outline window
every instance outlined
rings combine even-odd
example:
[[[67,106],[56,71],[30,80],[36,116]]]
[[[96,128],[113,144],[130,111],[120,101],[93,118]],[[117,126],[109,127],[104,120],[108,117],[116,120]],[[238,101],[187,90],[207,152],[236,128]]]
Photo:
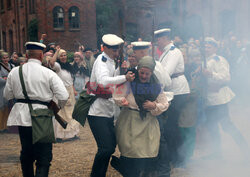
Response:
[[[0,8],[1,8],[1,12],[5,11],[4,10],[4,0],[1,0],[0,3],[1,7]]]
[[[29,12],[30,14],[34,14],[35,12],[35,0],[29,0]]]
[[[78,7],[72,6],[74,7],[70,7],[69,12],[69,25],[70,29],[79,29],[80,25],[79,24],[79,18],[80,20],[79,15],[79,11]]]
[[[20,7],[23,7],[24,6],[23,1],[24,0],[20,0]]]
[[[53,10],[53,27],[57,29],[63,29],[64,27],[64,11],[62,7],[57,6],[57,8],[56,6]]]
[[[4,51],[7,51],[6,42],[6,32],[3,31],[2,33],[3,39],[3,47]]]
[[[7,0],[7,9],[11,9],[12,4],[11,3],[12,0]]]
[[[9,30],[9,49],[10,53],[13,53],[14,49],[13,51],[13,31],[11,30]]]
[[[22,51],[24,54],[25,48],[26,36],[25,29],[24,27],[22,30]]]

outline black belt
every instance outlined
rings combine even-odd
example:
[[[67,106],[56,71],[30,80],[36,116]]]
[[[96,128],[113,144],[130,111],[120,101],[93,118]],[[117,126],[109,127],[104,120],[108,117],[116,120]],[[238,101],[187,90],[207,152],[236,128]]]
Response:
[[[34,104],[43,104],[41,105],[49,106],[49,103],[47,102],[45,102],[37,100],[33,100],[21,99],[17,99],[16,102],[22,103],[26,103],[29,104],[27,103]]]
[[[175,73],[171,75],[171,79],[176,78],[182,75],[184,75],[184,72],[179,72],[181,73]]]

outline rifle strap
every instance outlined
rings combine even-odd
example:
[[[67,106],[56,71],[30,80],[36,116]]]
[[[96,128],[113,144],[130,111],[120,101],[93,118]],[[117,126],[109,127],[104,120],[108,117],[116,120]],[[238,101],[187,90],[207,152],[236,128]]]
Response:
[[[19,68],[19,74],[20,80],[22,87],[23,93],[26,100],[30,100],[27,94],[27,93],[24,81],[22,69],[23,65],[22,64]],[[30,114],[33,110],[33,108],[30,102],[28,102],[28,107],[29,105]]]

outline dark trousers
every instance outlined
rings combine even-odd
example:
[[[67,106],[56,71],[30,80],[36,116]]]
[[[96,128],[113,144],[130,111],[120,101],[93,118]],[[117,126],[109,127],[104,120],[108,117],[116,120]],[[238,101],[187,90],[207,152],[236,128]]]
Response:
[[[178,122],[180,114],[180,113],[186,102],[187,98],[189,94],[185,94],[181,95],[175,95],[173,100],[168,110],[161,114],[158,118],[161,133],[160,142],[157,165],[158,177],[169,177],[170,175],[171,168],[170,167],[170,161],[174,164],[180,163],[182,160],[179,155],[178,151],[182,144],[183,144],[179,127],[178,126]]]
[[[36,177],[47,177],[48,175],[50,163],[52,160],[52,143],[38,143],[32,144],[32,127],[24,127],[20,126],[18,127],[21,146],[21,152],[20,159],[22,168],[23,176],[26,177],[33,177],[34,175],[33,163],[36,161]]]
[[[157,158],[130,158],[122,156],[120,158],[120,168],[123,168],[123,177],[146,177],[150,176],[150,175],[154,170],[154,166],[156,159]]]
[[[105,177],[109,162],[111,156],[115,151],[116,144],[116,140],[114,126],[114,119],[112,118],[102,117],[92,116],[88,116],[88,121],[92,132],[97,144],[98,150],[96,154],[92,168],[91,177]]]
[[[241,149],[243,153],[249,153],[249,151],[248,146],[246,141],[240,132],[235,125],[231,122],[229,114],[228,105],[226,104],[222,104],[224,105],[209,106],[205,109],[206,119],[205,126],[206,124],[207,129],[211,136],[213,145],[212,149],[213,153],[215,153],[219,155],[221,155],[221,138],[219,130],[219,123],[224,131],[230,135],[239,146]]]

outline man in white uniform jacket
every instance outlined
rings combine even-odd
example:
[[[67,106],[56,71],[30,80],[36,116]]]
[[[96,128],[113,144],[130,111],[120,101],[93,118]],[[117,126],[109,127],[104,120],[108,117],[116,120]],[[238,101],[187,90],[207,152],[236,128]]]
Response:
[[[11,71],[8,76],[6,86],[4,90],[4,97],[9,100],[12,99],[16,99],[17,101],[13,107],[9,115],[7,125],[10,126],[18,126],[19,133],[21,145],[21,154],[20,158],[23,175],[25,177],[34,177],[34,173],[33,164],[36,159],[36,177],[44,177],[48,176],[49,169],[50,163],[52,159],[52,143],[38,143],[32,144],[32,122],[29,108],[27,103],[24,102],[25,98],[23,94],[23,90],[21,84],[19,74],[19,67],[14,67]],[[57,75],[56,73],[46,67],[42,66],[43,54],[43,49],[47,47],[43,44],[35,42],[26,42],[26,55],[28,59],[28,63],[23,65],[23,75],[26,91],[27,89],[27,94],[31,101],[35,101],[32,104],[33,109],[43,108],[47,108],[47,106],[38,102],[44,102],[49,103],[54,96],[59,100],[59,106],[62,107],[64,106],[69,96],[67,91],[61,79]]]
[[[112,154],[114,153],[116,145],[116,140],[114,128],[114,108],[115,104],[112,98],[112,90],[116,85],[121,84],[127,81],[131,81],[134,79],[134,75],[131,71],[124,75],[115,76],[115,60],[119,54],[119,47],[124,41],[119,37],[113,34],[107,34],[102,37],[104,52],[98,56],[93,66],[90,81],[90,86],[91,90],[95,90],[94,92],[98,98],[94,102],[90,107],[88,115],[88,121],[92,132],[96,141],[98,147],[98,151],[95,157],[91,173],[91,177],[105,177],[109,161]]]
[[[162,120],[164,119],[159,119],[159,121],[163,121],[165,123],[159,123],[162,125],[161,130],[162,135],[159,156],[159,161],[158,168],[159,176],[169,176],[170,170],[169,161],[172,161],[173,165],[178,165],[178,163],[181,163],[179,157],[178,150],[182,144],[181,135],[178,126],[178,120],[182,109],[190,92],[189,86],[184,73],[184,61],[182,52],[177,48],[173,44],[170,37],[171,29],[165,28],[166,29],[161,29],[154,32],[155,38],[157,40],[158,48],[163,52],[159,59],[159,61],[163,67],[165,72],[169,74],[172,80],[172,84],[166,89],[169,91],[174,92],[174,97],[168,110],[166,113],[165,117],[168,117],[166,122]],[[163,141],[164,137],[166,142]],[[164,149],[166,149],[164,153]]]
[[[221,56],[216,55],[217,50],[218,46],[218,42],[212,37],[207,37],[205,40],[206,67],[202,70],[204,75],[207,79],[206,107],[205,112],[206,116],[206,120],[205,124],[210,135],[213,140],[212,152],[211,156],[216,157],[221,156],[221,144],[219,128],[219,123],[223,130],[227,133],[231,135],[234,140],[239,146],[244,156],[249,155],[249,148],[246,141],[243,137],[240,132],[231,121],[229,115],[228,104],[235,96],[231,89],[228,86],[230,79],[230,72],[229,65],[226,59]]]

